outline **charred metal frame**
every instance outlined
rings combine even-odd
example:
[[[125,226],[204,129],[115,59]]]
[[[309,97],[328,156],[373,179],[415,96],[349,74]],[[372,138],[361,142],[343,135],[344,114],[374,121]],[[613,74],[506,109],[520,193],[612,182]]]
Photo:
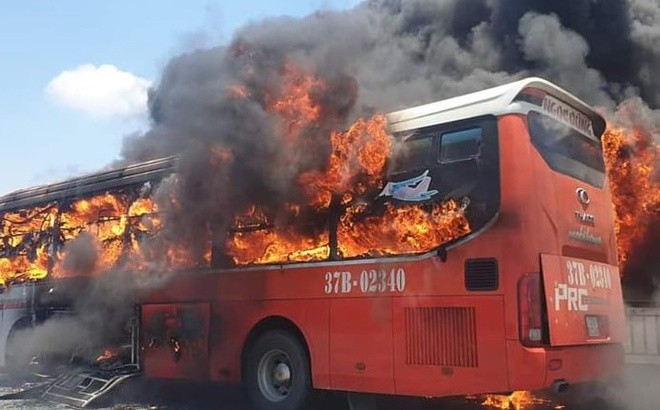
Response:
[[[34,218],[42,218],[45,212],[53,212],[53,206],[56,210],[53,222],[34,235],[26,234],[17,246],[10,247],[9,238],[1,238],[4,244],[3,257],[12,258],[24,254],[32,264],[36,259],[36,249],[42,249],[48,258],[45,268],[48,274],[45,279],[35,280],[26,279],[24,285],[27,289],[21,302],[25,307],[23,318],[28,319],[32,326],[45,321],[55,316],[72,314],[72,297],[90,279],[82,277],[53,279],[49,276],[54,268],[56,251],[65,243],[60,229],[62,212],[74,201],[110,191],[125,190],[127,196],[136,199],[140,196],[136,188],[142,187],[145,183],[159,181],[175,172],[177,158],[171,157],[78,178],[60,183],[13,192],[0,198],[0,218],[7,214],[26,210],[26,216]],[[135,316],[130,324],[130,365],[135,370],[140,370],[140,340],[139,317]],[[29,212],[40,207],[48,207],[32,215]],[[124,234],[129,235],[133,232],[126,228]],[[6,326],[14,326],[10,322]]]
[[[140,311],[141,311],[139,306],[134,306],[134,313],[133,317],[131,321],[131,360],[130,364],[135,366],[138,371],[142,369],[141,354],[140,343],[141,345],[141,334]]]
[[[33,209],[39,206],[51,205],[57,208],[53,227],[39,233],[47,236],[48,246],[48,261],[47,270],[49,274],[54,266],[54,255],[64,242],[60,226],[62,211],[66,209],[77,200],[108,191],[117,191],[125,189],[130,197],[137,200],[138,194],[135,189],[146,183],[161,180],[174,172],[177,158],[169,157],[123,168],[116,170],[108,171],[59,183],[13,192],[0,198],[0,216],[25,209]],[[42,242],[43,238],[29,238],[38,240],[35,242]],[[34,260],[35,255],[28,255],[30,260]],[[36,249],[39,245],[35,243],[32,247]],[[128,228],[124,235],[130,235]],[[12,254],[7,257],[17,256]],[[41,211],[38,215],[44,215]]]

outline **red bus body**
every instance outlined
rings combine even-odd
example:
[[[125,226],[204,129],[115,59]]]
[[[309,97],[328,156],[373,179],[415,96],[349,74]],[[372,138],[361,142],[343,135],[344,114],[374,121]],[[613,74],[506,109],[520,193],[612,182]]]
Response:
[[[615,376],[621,369],[623,358],[624,311],[618,272],[611,199],[607,181],[600,188],[553,170],[531,142],[527,112],[532,108],[509,99],[504,110],[491,110],[496,120],[499,150],[500,198],[498,214],[483,228],[440,251],[380,258],[285,264],[181,273],[141,303],[142,360],[147,377],[238,383],[242,377],[242,360],[252,342],[267,330],[282,329],[299,336],[308,353],[313,387],[321,389],[432,397],[518,390],[548,389],[558,382],[579,383]],[[553,95],[580,112],[586,108],[540,80],[530,79],[515,90],[537,89]],[[479,268],[495,269],[496,288],[491,290],[468,290],[467,280],[479,280]],[[154,345],[152,335],[163,327],[181,338]],[[599,138],[604,126],[594,121],[595,138]],[[590,119],[598,116],[590,110]]]

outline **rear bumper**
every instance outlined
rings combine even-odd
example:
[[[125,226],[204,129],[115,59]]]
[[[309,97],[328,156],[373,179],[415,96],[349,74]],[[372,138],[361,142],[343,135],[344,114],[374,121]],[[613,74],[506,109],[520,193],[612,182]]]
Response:
[[[575,384],[612,379],[618,377],[623,370],[624,358],[624,352],[622,344],[609,344],[540,348],[525,348],[517,341],[509,341],[508,344],[511,363],[509,370],[510,390],[537,390],[550,389],[558,381],[566,382],[569,386]]]
[[[564,380],[570,384],[574,384],[594,381],[611,379],[619,376],[623,370],[624,358],[624,352],[622,344],[605,344],[601,345],[592,345],[568,347],[557,349],[547,349],[547,359],[548,363],[551,359],[562,360],[562,367],[558,370],[554,371],[547,369],[546,374],[545,387],[550,387],[554,381],[560,379]]]

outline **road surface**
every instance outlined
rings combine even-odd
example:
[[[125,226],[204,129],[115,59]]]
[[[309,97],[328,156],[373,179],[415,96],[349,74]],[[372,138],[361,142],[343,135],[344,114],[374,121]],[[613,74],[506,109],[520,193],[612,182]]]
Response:
[[[123,385],[103,404],[102,408],[118,410],[209,410],[213,409],[234,410],[244,410],[248,408],[240,390],[235,388],[222,388],[174,383],[149,382],[134,378]],[[536,393],[537,403],[521,407],[526,410],[546,410],[555,409],[578,410],[643,410],[660,408],[660,366],[628,366],[622,383],[616,386],[596,391],[579,388],[570,388],[567,392],[552,396]],[[483,405],[484,398],[457,398],[441,400],[388,400],[380,404],[379,410],[483,410],[503,408]],[[36,409],[40,410],[69,409],[64,405],[23,398],[18,399],[0,399],[0,409]],[[314,404],[312,410],[349,410],[340,393],[323,393]],[[0,375],[0,394],[4,395],[14,393],[35,385],[11,380],[6,376]],[[509,409],[517,409],[514,405]]]

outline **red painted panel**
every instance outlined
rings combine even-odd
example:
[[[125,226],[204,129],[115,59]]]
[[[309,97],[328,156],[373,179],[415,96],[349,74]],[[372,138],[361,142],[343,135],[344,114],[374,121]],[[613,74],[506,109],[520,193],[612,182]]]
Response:
[[[539,390],[550,388],[553,382],[557,380],[564,380],[570,384],[574,384],[596,380],[617,377],[623,369],[623,348],[621,344],[607,344],[572,346],[552,348],[526,348],[516,341],[508,341],[507,346],[507,352],[509,363],[509,371],[510,389],[525,390]],[[548,370],[548,363],[552,360],[561,360],[561,367],[556,370]]]
[[[240,301],[222,301],[214,302],[212,309],[212,321],[210,343],[210,354],[209,358],[211,379],[215,381],[226,382],[241,382],[241,357],[245,343],[250,332],[258,323],[269,318],[276,317],[283,318],[289,321],[300,330],[309,350],[312,368],[313,385],[318,388],[330,388],[329,373],[328,310],[329,300],[297,300]]]
[[[392,304],[390,296],[381,297],[331,300],[330,337],[331,345],[330,356],[331,384],[333,389],[353,391],[366,391],[382,393],[394,393],[392,345]]]
[[[545,384],[547,353],[545,348],[528,348],[521,345],[520,341],[517,340],[507,341],[507,347],[509,386],[508,390],[537,390],[545,388]]]
[[[587,260],[549,255],[542,255],[542,262],[551,345],[569,345],[623,341],[625,320],[621,286],[618,267]]]
[[[555,380],[562,379],[566,380],[569,384],[573,384],[595,380],[611,379],[620,376],[624,365],[624,353],[622,344],[602,344],[600,345],[590,345],[574,346],[557,349],[548,349],[547,356],[547,360],[558,359],[562,359],[562,368],[556,371],[547,371],[545,387],[549,387]]]
[[[209,376],[208,362],[209,352],[208,340],[209,332],[210,303],[177,303],[175,304],[147,304],[141,306],[142,340],[142,355],[146,377],[185,379],[192,380],[206,380]]]
[[[502,296],[474,296],[470,297],[441,297],[395,298],[393,306],[395,377],[397,394],[432,396],[457,395],[507,390],[507,364],[504,327],[504,310]],[[430,309],[428,314],[411,315],[417,322],[411,326],[410,309]],[[435,335],[435,340],[428,338]]]

